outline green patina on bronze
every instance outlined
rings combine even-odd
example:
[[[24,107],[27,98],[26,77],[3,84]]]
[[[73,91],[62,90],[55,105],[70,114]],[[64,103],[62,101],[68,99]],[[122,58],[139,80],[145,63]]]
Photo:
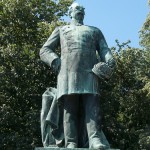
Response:
[[[98,83],[98,78],[92,71],[94,65],[98,63],[96,52],[97,51],[99,55],[102,62],[107,62],[112,59],[112,55],[110,49],[109,49],[102,33],[98,28],[90,26],[83,25],[83,24],[72,19],[72,21],[70,25],[69,25],[58,27],[54,30],[52,34],[47,41],[43,46],[40,52],[41,59],[50,66],[56,66],[55,63],[61,63],[60,67],[56,68],[58,72],[58,80],[57,84],[58,94],[58,98],[59,98],[63,95],[77,93],[88,93],[99,94],[99,89],[100,87]],[[61,57],[60,59],[56,53],[55,54],[55,49],[59,46],[61,46]]]
[[[99,95],[100,84],[99,83],[99,78],[108,80],[112,74],[115,64],[112,54],[108,46],[102,33],[98,28],[90,26],[84,25],[83,22],[85,12],[83,7],[75,3],[69,8],[69,14],[71,18],[71,22],[70,25],[61,26],[56,28],[50,36],[47,41],[43,46],[40,51],[40,56],[42,61],[43,61],[48,65],[58,74],[57,79],[57,88],[56,93],[54,97],[57,96],[54,101],[56,109],[60,110],[55,102],[57,98],[57,101],[63,97],[68,99],[68,95],[75,95],[72,98],[83,97],[81,96],[75,96],[77,95],[85,95],[83,100],[89,93],[93,101],[95,95]],[[89,141],[89,148],[93,148],[102,149],[109,148],[109,145],[102,131],[98,131],[96,126],[99,124],[98,119],[95,118],[93,126],[92,120],[91,122],[86,124],[87,128],[88,135]],[[76,133],[73,133],[75,129],[74,124],[74,120],[63,125],[67,136],[65,134],[65,146],[68,148],[76,148],[78,144],[75,142],[70,142],[69,136],[76,136]],[[64,120],[62,120],[62,124],[67,120],[69,120],[68,117],[72,117],[72,112],[68,115],[69,107],[65,104],[68,108],[64,109]],[[43,130],[44,124],[44,119],[46,119],[48,113],[45,103],[43,106],[43,113],[46,109],[47,113],[42,122],[42,131],[45,137],[45,131]],[[52,128],[58,125],[59,120],[60,116],[63,117],[59,113],[53,114],[57,120]],[[93,111],[97,109],[99,113],[99,106],[96,106],[98,98],[96,96],[95,105],[93,108],[88,107]],[[60,46],[61,48],[61,58],[54,51]],[[57,133],[61,138],[56,140],[56,145],[57,142],[63,140],[61,132]],[[89,135],[90,131],[87,124],[93,127],[92,135]],[[99,115],[91,116],[93,112],[89,111],[86,115],[94,117]],[[53,119],[49,119],[50,117],[46,121],[52,122]],[[43,101],[49,101],[44,96]],[[59,132],[61,127],[57,128]],[[87,134],[84,139],[86,141]],[[88,106],[84,107],[87,109]],[[68,126],[72,125],[72,127]]]

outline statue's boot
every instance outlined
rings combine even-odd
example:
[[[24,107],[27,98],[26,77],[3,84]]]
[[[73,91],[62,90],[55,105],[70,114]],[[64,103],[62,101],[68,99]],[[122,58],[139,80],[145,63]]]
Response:
[[[108,145],[104,145],[100,139],[101,138],[93,138],[92,142],[90,142],[90,148],[95,149],[104,150],[110,148],[106,146]]]
[[[76,144],[72,142],[68,144],[66,148],[77,148],[77,144]]]
[[[77,130],[78,124],[78,100],[76,95],[68,95],[64,97],[64,129],[65,143],[65,147],[68,148],[77,148],[78,146],[78,128]]]
[[[83,102],[84,102],[83,106],[85,107],[85,118],[88,135],[89,141],[89,148],[99,149],[102,150],[107,148],[107,147],[103,142],[101,136],[101,121],[100,106],[99,99],[98,95],[90,94],[85,97],[84,98]]]

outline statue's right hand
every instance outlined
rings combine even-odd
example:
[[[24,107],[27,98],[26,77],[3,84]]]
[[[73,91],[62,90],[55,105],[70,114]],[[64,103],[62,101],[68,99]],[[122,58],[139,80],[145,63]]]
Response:
[[[53,70],[57,75],[59,73],[61,65],[61,61],[60,58],[58,58],[54,60],[53,61],[51,66]]]

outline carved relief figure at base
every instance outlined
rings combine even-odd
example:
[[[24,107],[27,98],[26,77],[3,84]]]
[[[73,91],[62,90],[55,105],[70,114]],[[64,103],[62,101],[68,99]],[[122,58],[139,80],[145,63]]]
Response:
[[[57,89],[50,88],[43,94],[41,120],[41,125],[43,145],[46,147],[50,144],[56,144],[60,147],[73,148],[83,148],[106,149],[110,147],[108,142],[105,136],[102,131],[101,126],[100,101],[100,93],[99,93],[101,86],[99,83],[99,80],[108,80],[112,73],[115,66],[115,62],[112,55],[111,51],[108,47],[104,37],[102,33],[98,28],[90,26],[84,25],[83,22],[85,12],[83,7],[76,3],[73,3],[69,10],[69,14],[72,22],[68,25],[61,26],[56,28],[50,36],[47,41],[43,46],[40,51],[40,56],[41,60],[51,67],[57,75]],[[55,51],[60,45],[61,49],[61,57],[59,58]],[[97,59],[99,55],[100,59]]]

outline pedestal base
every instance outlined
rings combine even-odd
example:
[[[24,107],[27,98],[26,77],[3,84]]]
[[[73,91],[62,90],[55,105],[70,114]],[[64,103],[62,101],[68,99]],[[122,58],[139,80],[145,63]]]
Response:
[[[72,150],[74,149],[64,148],[60,148],[53,146],[55,147],[48,147],[46,148],[42,147],[38,147],[34,149],[36,150]],[[95,149],[81,148],[76,148],[73,150],[95,150]],[[121,150],[119,149],[106,149],[109,150]]]

